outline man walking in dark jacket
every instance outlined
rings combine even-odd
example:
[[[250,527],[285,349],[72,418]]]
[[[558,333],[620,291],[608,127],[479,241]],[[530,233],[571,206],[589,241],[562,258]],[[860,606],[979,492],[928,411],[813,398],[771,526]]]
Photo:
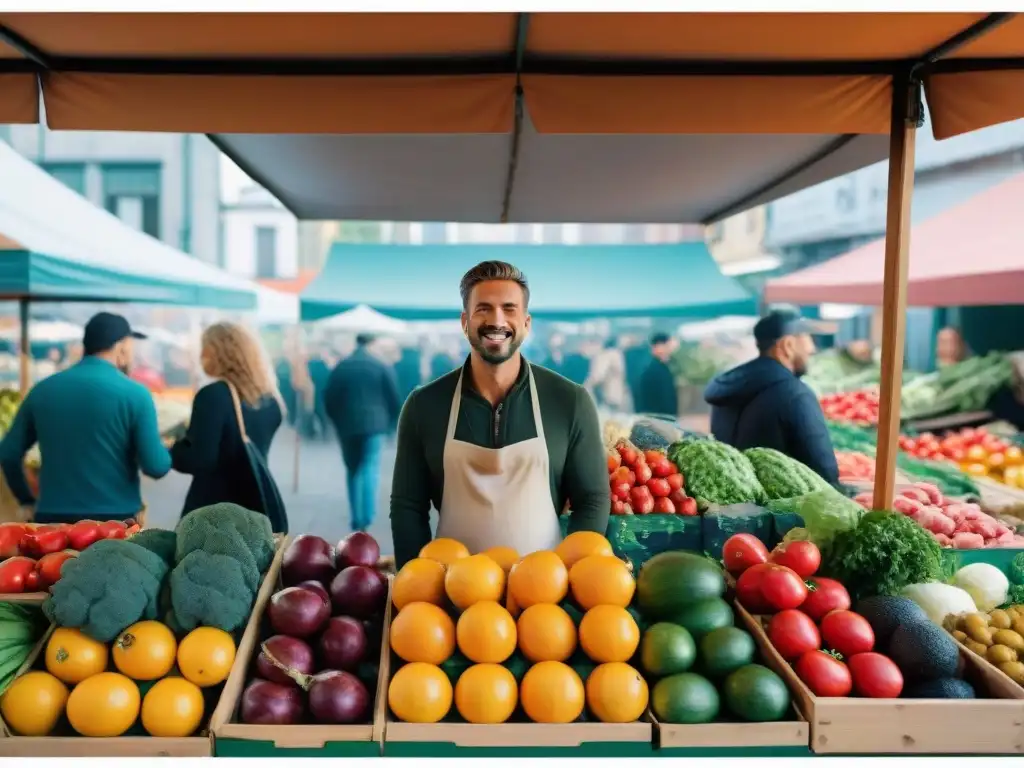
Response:
[[[366,530],[373,523],[381,459],[385,436],[395,429],[401,405],[394,369],[373,355],[369,348],[373,338],[367,334],[357,337],[357,350],[337,365],[331,373],[324,392],[325,409],[337,432],[347,473],[347,485],[353,530]]]
[[[677,346],[676,340],[664,333],[656,333],[650,339],[650,361],[640,377],[639,388],[640,402],[633,405],[638,413],[645,413],[670,416],[674,418],[678,416],[678,394],[675,378],[667,363]]]
[[[753,447],[773,448],[805,464],[830,483],[838,484],[838,468],[831,440],[818,400],[810,388],[799,379],[807,372],[808,361],[815,351],[810,324],[794,312],[776,311],[761,319],[754,327],[754,336],[760,354],[758,358],[719,375],[708,384],[704,397],[711,406],[711,431],[716,438],[741,450]]]

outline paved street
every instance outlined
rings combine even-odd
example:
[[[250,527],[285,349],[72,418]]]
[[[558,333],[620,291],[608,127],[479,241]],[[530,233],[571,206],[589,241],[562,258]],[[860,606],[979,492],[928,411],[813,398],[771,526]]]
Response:
[[[336,443],[302,443],[300,451],[300,485],[298,494],[293,491],[295,431],[283,426],[272,444],[270,462],[272,471],[279,485],[288,510],[291,533],[314,533],[334,543],[348,533],[350,516],[340,451]],[[190,481],[189,477],[173,472],[160,481],[145,480],[143,492],[150,511],[150,526],[172,528],[178,519]],[[391,479],[395,454],[393,444],[384,448],[376,518],[370,532],[380,543],[382,554],[394,554],[388,515]]]

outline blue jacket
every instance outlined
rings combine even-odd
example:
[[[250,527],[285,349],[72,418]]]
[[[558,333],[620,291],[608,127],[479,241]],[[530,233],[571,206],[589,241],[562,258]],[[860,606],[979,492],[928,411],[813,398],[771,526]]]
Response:
[[[35,502],[25,482],[22,465],[25,454],[38,441],[41,454],[40,495],[35,508],[36,520],[121,519],[136,515],[142,507],[139,472],[158,479],[171,470],[171,458],[159,435],[154,399],[144,386],[126,377],[111,362],[88,356],[72,367],[42,380],[29,391],[0,447],[0,464],[13,493],[23,505]]]
[[[753,447],[773,448],[808,466],[831,484],[838,484],[838,467],[831,440],[818,400],[810,388],[774,359],[760,357],[719,375],[709,383],[705,391],[705,399],[711,406],[711,431],[716,438],[741,450]]]

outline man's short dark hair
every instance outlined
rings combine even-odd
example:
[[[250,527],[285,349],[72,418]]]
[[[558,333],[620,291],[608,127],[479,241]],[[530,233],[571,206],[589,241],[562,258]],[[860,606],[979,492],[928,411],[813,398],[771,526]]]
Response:
[[[460,281],[460,293],[464,309],[469,310],[469,300],[471,292],[480,283],[491,281],[511,281],[516,283],[522,288],[524,295],[524,310],[529,304],[529,289],[526,277],[517,267],[506,262],[493,260],[481,262],[466,273]]]
[[[652,335],[649,342],[651,346],[658,346],[669,342],[671,337],[666,333],[660,332]]]
[[[362,347],[367,345],[371,343],[375,340],[376,336],[371,333],[359,333],[356,337],[356,342],[357,346]]]

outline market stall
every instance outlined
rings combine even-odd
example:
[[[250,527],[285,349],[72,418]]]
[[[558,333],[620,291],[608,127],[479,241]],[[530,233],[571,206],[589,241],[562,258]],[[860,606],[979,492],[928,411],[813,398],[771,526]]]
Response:
[[[21,316],[20,386],[23,393],[30,387],[29,366],[29,305],[40,302],[81,301],[107,303],[132,302],[213,307],[230,310],[248,310],[256,307],[255,285],[230,276],[129,227],[107,211],[99,209],[8,146],[0,142],[0,247],[6,265],[0,285],[0,297],[19,300]]]
[[[282,19],[268,16],[213,17],[79,16],[72,25],[43,15],[0,15],[15,64],[0,81],[5,120],[36,121],[40,72],[48,122],[61,128],[220,131],[219,142],[284,202],[305,217],[493,221],[708,221],[878,160],[890,153],[879,430],[873,509],[890,508],[895,496],[914,138],[925,88],[940,139],[1020,116],[1024,93],[1021,60],[1023,25],[1010,14],[523,14],[291,16],[292,35],[281,36]],[[695,751],[736,747],[828,751],[835,731],[860,735],[847,749],[870,752],[1022,752],[1022,701],[1015,683],[1021,574],[974,570],[946,585],[941,546],[908,512],[870,512],[773,455],[739,456],[708,440],[681,440],[653,463],[682,477],[686,496],[698,503],[697,521],[720,541],[728,569],[740,572],[731,603],[723,569],[702,556],[669,550],[624,566],[611,537],[567,537],[557,552],[468,554],[458,542],[435,540],[416,560],[421,573],[398,571],[391,590],[389,644],[401,667],[383,652],[371,739],[382,733],[384,754],[545,753],[567,744],[599,754],[639,754],[641,726],[653,726],[647,744]],[[635,449],[615,447],[632,478],[608,487],[645,507],[666,488]],[[288,736],[301,693],[291,692],[292,706],[262,720],[281,754],[325,746],[325,733]],[[763,536],[782,519],[801,521],[786,547],[773,551],[732,535],[750,524]],[[804,602],[832,594],[845,631],[834,635]],[[482,659],[451,681],[445,667],[457,652]],[[905,612],[871,616],[863,603],[882,594]],[[311,585],[299,599],[323,623],[326,604]],[[787,610],[789,621],[805,632],[785,639],[770,627]],[[968,512],[929,496],[928,511],[948,517]],[[829,573],[840,588],[808,590],[803,580]],[[591,275],[577,271],[563,279],[564,286],[592,288]],[[775,503],[779,511],[735,511],[734,505]],[[745,611],[770,618],[767,632],[744,620]],[[381,585],[363,574],[365,593],[380,601]],[[854,694],[846,711],[819,706]],[[846,648],[849,665],[821,649]],[[519,651],[533,663],[506,667]],[[631,270],[623,266],[606,281],[612,285]],[[356,724],[361,749],[368,733],[363,722]]]

